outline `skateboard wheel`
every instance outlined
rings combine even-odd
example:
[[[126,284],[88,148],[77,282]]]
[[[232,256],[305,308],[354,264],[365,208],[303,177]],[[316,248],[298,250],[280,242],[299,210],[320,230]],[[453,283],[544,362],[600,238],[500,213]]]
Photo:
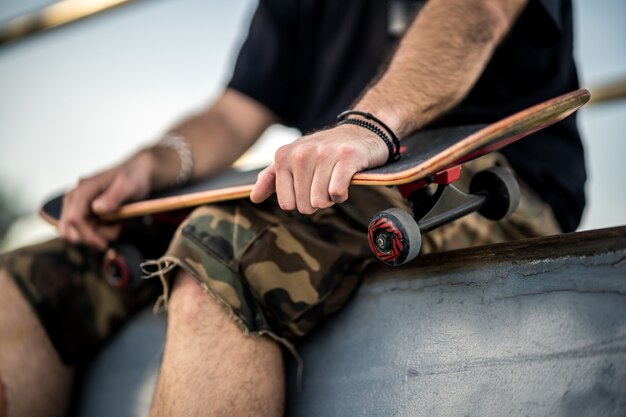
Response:
[[[139,251],[131,245],[121,244],[107,250],[104,256],[102,266],[104,277],[107,283],[113,287],[122,289],[133,285],[141,276],[140,264],[143,259]]]
[[[403,210],[396,208],[392,208],[375,215],[370,222],[368,230],[368,239],[370,247],[375,256],[387,265],[394,266],[401,265],[415,258],[420,250],[421,244],[421,236],[419,228],[416,222],[410,214]]]
[[[487,199],[486,203],[477,211],[483,216],[491,220],[499,220],[507,217],[512,214],[518,206],[520,198],[520,192],[518,183],[511,171],[501,167],[494,167],[477,173],[472,179],[470,185],[470,193],[474,194],[485,195]]]

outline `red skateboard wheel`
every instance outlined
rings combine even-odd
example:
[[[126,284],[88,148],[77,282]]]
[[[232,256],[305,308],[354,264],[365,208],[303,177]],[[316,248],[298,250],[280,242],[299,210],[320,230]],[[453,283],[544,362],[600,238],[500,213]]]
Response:
[[[396,208],[392,208],[379,213],[374,216],[369,224],[368,233],[368,240],[370,248],[376,257],[387,265],[394,266],[401,265],[415,258],[417,255],[421,246],[421,236],[418,225],[410,214],[403,210]]]
[[[104,257],[102,266],[105,279],[109,285],[118,288],[124,288],[129,285],[130,275],[128,266],[123,256],[122,256],[114,249],[108,249]]]

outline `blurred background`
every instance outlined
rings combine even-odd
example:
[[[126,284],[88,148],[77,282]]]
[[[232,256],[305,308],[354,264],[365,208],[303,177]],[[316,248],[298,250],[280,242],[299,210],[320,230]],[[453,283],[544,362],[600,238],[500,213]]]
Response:
[[[0,5],[0,252],[55,235],[54,230],[38,219],[36,209],[46,198],[74,184],[80,176],[111,165],[146,142],[154,139],[182,116],[209,103],[228,79],[238,46],[242,41],[256,0],[209,1],[205,0],[69,0],[58,2],[47,0],[1,0]],[[591,89],[598,100],[580,111],[579,123],[584,137],[590,178],[587,185],[589,203],[580,229],[593,229],[626,224],[626,100],[623,93],[626,80],[626,0],[574,0],[576,27],[576,53],[582,85]],[[276,127],[269,130],[247,161],[260,164],[271,158],[271,150],[296,137],[297,131]],[[34,33],[46,26],[60,27]],[[92,15],[65,25],[65,21]],[[17,34],[26,35],[17,40],[11,40]]]

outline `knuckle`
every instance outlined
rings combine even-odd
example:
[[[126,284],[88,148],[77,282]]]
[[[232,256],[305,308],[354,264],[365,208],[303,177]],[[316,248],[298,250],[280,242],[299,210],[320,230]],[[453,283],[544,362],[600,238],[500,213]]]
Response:
[[[62,213],[62,219],[65,224],[69,226],[74,226],[75,223],[80,220],[80,216],[78,215],[77,211],[73,209],[73,206],[69,205],[64,205],[64,209]]]
[[[348,159],[355,155],[355,151],[354,148],[348,145],[344,144],[343,144],[338,147],[337,151],[340,159]]]
[[[299,207],[298,210],[301,214],[306,215],[310,215],[316,212],[317,210],[316,208],[312,207]]]
[[[74,233],[70,232],[70,228],[67,228],[65,232],[62,236],[62,238],[70,242],[75,244],[82,243],[80,240],[80,236],[76,229],[74,228],[73,232]]]
[[[348,189],[344,187],[335,186],[331,186],[329,190],[329,194],[332,200],[332,201],[341,203],[342,202],[346,201],[348,198]]]
[[[123,169],[121,169],[118,173],[118,175],[122,178],[134,178],[138,176],[139,172],[135,169],[132,169],[134,168],[130,166]]]
[[[122,183],[126,182],[127,180],[131,178],[132,174],[127,170],[125,169],[121,169],[116,173],[114,177],[114,181],[122,181]]]
[[[317,147],[316,152],[317,159],[320,161],[325,161],[329,159],[332,155],[333,153],[333,149],[328,146],[322,145],[321,145]]]
[[[279,207],[283,210],[288,211],[296,209],[294,203],[285,199],[279,197],[278,200]]]
[[[134,179],[133,174],[125,170],[120,170],[116,174],[112,180],[106,188],[109,189],[113,188],[124,191],[133,191],[137,187],[137,183]]]
[[[311,199],[311,206],[314,208],[322,208],[321,206],[325,205],[324,204],[323,200],[320,198],[315,197]]]
[[[306,148],[302,147],[297,148],[299,149],[294,150],[293,155],[292,157],[295,164],[300,165],[305,163],[308,157],[309,153]]]
[[[68,239],[68,232],[67,228],[64,224],[60,223],[58,229],[59,238],[60,237],[63,239]]]
[[[93,187],[96,182],[96,177],[80,177],[78,181],[76,186],[75,189],[81,189],[88,188],[86,189]]]
[[[84,243],[79,240],[79,239],[72,235],[69,235],[64,237],[65,240],[73,244],[79,244]]]
[[[82,220],[81,217],[74,208],[75,207],[69,207],[68,209],[63,211],[63,221],[64,223],[68,228],[73,227],[75,228],[77,225]]]
[[[290,154],[292,145],[284,145],[279,148],[278,149],[275,154],[275,161],[277,165],[279,164],[283,164],[287,161],[289,154]]]
[[[320,209],[329,207],[333,204],[332,203],[328,198],[320,197],[313,197],[311,201],[311,204],[313,208],[315,208]]]

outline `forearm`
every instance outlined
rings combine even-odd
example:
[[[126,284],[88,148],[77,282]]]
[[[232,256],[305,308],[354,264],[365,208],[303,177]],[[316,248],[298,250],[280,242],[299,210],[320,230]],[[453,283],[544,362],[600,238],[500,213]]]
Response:
[[[65,194],[63,202],[63,211],[59,224],[60,236],[72,242],[91,245],[104,251],[110,242],[118,238],[121,231],[120,224],[101,223],[95,216],[110,213],[126,202],[142,199],[152,192],[177,185],[181,182],[182,162],[185,155],[193,160],[190,180],[213,174],[228,166],[252,144],[267,127],[275,121],[273,114],[262,105],[243,95],[227,89],[222,96],[207,110],[176,125],[169,131],[184,138],[181,142],[175,140],[167,146],[163,143],[144,148],[117,166],[80,180],[77,186]]]
[[[355,105],[356,109],[373,113],[386,122],[402,137],[425,125],[459,103],[467,94],[478,79],[497,45],[506,34],[528,0],[430,0],[426,4],[405,35],[384,74],[363,96]]]
[[[186,141],[190,148],[193,161],[193,169],[191,175],[191,180],[202,178],[212,175],[228,167],[255,142],[267,127],[276,121],[272,113],[261,105],[233,90],[228,90],[208,108],[202,112],[187,118],[169,129],[170,133],[179,135]],[[174,150],[156,146],[145,150],[153,160],[152,177],[153,189],[166,188],[176,184],[176,180],[181,168],[180,156]]]

